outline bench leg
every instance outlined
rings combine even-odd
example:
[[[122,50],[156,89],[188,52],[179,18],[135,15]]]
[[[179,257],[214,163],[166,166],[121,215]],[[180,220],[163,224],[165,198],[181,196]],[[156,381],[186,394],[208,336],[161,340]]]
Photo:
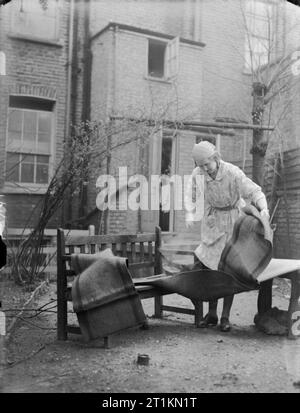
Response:
[[[65,295],[65,290],[66,289],[62,288],[58,290],[57,299],[57,339],[60,340],[67,340],[67,301]]]
[[[258,313],[261,314],[265,313],[267,311],[272,308],[272,287],[273,281],[272,279],[261,283],[260,289],[258,295],[257,308],[258,306]]]
[[[163,302],[163,297],[161,296],[158,296],[154,297],[154,317],[157,318],[162,318],[163,314],[162,308]]]
[[[288,311],[288,318],[289,322],[288,329],[288,339],[294,339],[300,336],[300,327],[298,327],[299,323],[300,313],[300,306],[298,302],[300,295],[300,271],[294,274],[290,277],[291,283],[291,294]]]
[[[109,336],[105,336],[104,339],[104,347],[105,349],[109,349],[110,347],[111,341]]]
[[[198,327],[200,322],[203,318],[203,302],[201,301],[192,301],[194,305],[195,309],[195,326]]]

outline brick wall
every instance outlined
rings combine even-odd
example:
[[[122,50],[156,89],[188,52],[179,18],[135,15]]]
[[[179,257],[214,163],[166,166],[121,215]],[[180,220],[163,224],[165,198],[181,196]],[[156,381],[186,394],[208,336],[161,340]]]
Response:
[[[7,76],[1,78],[0,109],[0,164],[1,188],[3,188],[4,181],[7,119],[9,96],[11,94],[29,95],[52,99],[54,103],[54,113],[55,121],[53,146],[54,150],[51,160],[53,169],[63,155],[63,142],[65,130],[68,56],[68,35],[70,3],[63,1],[60,8],[59,17],[59,38],[57,42],[35,41],[31,38],[19,37],[15,36],[11,28],[11,14],[13,10],[11,4],[0,8],[1,48],[6,53],[7,67]],[[7,204],[8,216],[8,227],[22,227],[34,207],[42,197],[27,190],[22,193],[19,189],[15,194],[6,193],[5,200]],[[77,123],[81,117],[82,86],[83,26],[82,10],[78,10],[79,15],[77,28],[79,40],[77,44],[78,54],[78,67],[75,75],[77,83],[76,95],[72,95],[72,101],[76,100],[76,105],[72,106],[75,115],[71,115],[71,122]]]

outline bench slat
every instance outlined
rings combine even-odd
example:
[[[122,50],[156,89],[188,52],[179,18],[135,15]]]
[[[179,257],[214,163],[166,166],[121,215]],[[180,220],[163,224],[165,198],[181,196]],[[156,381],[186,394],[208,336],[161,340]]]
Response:
[[[143,261],[145,262],[129,263],[129,269],[136,269],[145,268],[154,267],[154,261]]]
[[[160,252],[164,254],[177,255],[194,255],[194,251],[190,250],[180,250],[172,249],[162,248],[161,247]]]
[[[65,240],[65,246],[75,246],[95,244],[99,245],[100,244],[124,243],[140,242],[144,242],[155,241],[155,234],[144,234],[124,235],[106,235],[84,236],[67,236]]]
[[[128,265],[129,269],[136,269],[153,267],[154,265],[154,261],[142,261],[144,262],[129,263]],[[65,270],[65,273],[66,277],[71,277],[76,275],[76,273],[72,270]]]

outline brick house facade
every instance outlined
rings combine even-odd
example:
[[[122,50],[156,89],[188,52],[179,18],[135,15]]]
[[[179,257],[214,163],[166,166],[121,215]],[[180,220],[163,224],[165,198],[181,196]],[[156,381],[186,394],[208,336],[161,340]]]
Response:
[[[167,120],[228,121],[251,123],[252,100],[251,91],[252,77],[244,62],[248,60],[243,8],[237,6],[237,0],[139,0],[99,0],[79,1],[49,0],[50,8],[46,13],[37,10],[44,23],[34,24],[24,2],[15,0],[10,4],[0,8],[0,41],[7,58],[7,76],[0,76],[0,144],[1,192],[5,197],[8,208],[8,226],[20,228],[45,191],[46,178],[62,156],[63,140],[68,130],[67,123],[75,124],[83,120],[106,120],[111,116],[129,116],[140,114],[151,118],[155,107],[155,117],[164,106],[168,105]],[[197,132],[175,131],[171,128],[163,130],[160,136],[159,161],[155,163],[156,172],[160,173],[161,151],[168,148],[172,162],[172,172],[183,176],[190,173],[192,166],[190,154],[195,140],[207,137],[217,140],[222,157],[239,165],[251,174],[251,158],[252,132],[248,130],[220,130],[218,139],[216,133],[204,128]],[[36,150],[27,163],[12,172],[18,184],[14,186],[5,176],[9,159],[7,152],[14,158],[18,152],[18,147],[8,148],[14,132],[22,143],[26,134],[25,123],[30,130],[30,121],[24,121],[28,110],[36,119]],[[159,214],[146,218],[135,212],[118,211],[110,214],[107,232],[127,232],[147,230],[147,220],[155,224],[160,222]],[[141,147],[133,142],[116,150],[110,161],[110,172],[115,175],[119,166],[128,165],[130,174],[138,172]],[[295,103],[287,113],[282,127],[288,136],[284,150],[300,147],[297,132],[299,128],[299,93],[292,96]],[[178,69],[175,76],[168,72],[169,80],[159,76],[164,65],[148,63],[152,51],[155,55],[167,53],[174,58],[172,64]],[[95,208],[97,175],[108,170],[104,161],[90,180],[86,213]],[[297,47],[293,42],[293,36],[283,32],[282,21],[279,17],[284,0],[278,0],[279,6],[274,17],[279,39],[286,39],[286,45],[292,49]],[[185,232],[183,212],[177,211],[168,218],[170,231]],[[49,147],[39,152],[39,119],[46,118],[44,136],[48,133]],[[73,218],[80,216],[76,195],[72,200]],[[277,150],[278,139],[271,136],[270,155]],[[61,215],[51,222],[52,228],[64,221]],[[29,175],[30,184],[22,184],[23,174]],[[9,115],[14,109],[17,114],[10,125]],[[105,142],[98,142],[99,151],[103,150]],[[149,75],[149,66],[156,72],[154,76]],[[28,143],[27,149],[32,154],[32,143]],[[275,50],[280,50],[284,45],[278,44]],[[117,138],[126,140],[126,134]]]

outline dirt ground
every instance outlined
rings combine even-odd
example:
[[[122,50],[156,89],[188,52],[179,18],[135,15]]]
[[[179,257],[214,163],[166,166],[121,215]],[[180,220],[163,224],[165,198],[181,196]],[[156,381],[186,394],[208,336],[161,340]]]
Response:
[[[19,320],[7,344],[6,355],[8,363],[4,371],[3,393],[48,393],[59,392],[80,393],[84,392],[99,393],[129,392],[134,393],[204,393],[262,393],[300,393],[300,340],[289,340],[285,337],[267,335],[256,330],[253,320],[256,310],[257,291],[236,295],[232,311],[232,331],[224,334],[216,327],[205,329],[194,328],[192,316],[166,312],[162,320],[152,318],[153,310],[153,299],[143,300],[144,311],[149,318],[149,330],[135,328],[112,335],[110,348],[104,349],[102,338],[86,344],[81,336],[70,335],[68,341],[62,342],[56,340],[56,312],[44,312],[35,317]],[[284,280],[279,280],[273,287],[274,306],[286,310],[288,305],[287,292],[288,288]],[[43,309],[54,306],[46,303],[52,301],[55,306],[56,286],[51,282],[46,289],[28,308],[37,308],[47,304]],[[163,298],[168,305],[174,304],[192,308],[189,300],[176,294]],[[20,304],[17,298],[13,301],[14,288],[3,296],[3,307],[10,308]],[[138,354],[147,354],[150,359],[148,367],[136,364]],[[29,291],[22,295],[24,301],[31,295]],[[28,312],[23,317],[28,317],[36,313]],[[220,314],[221,300],[218,309]]]

